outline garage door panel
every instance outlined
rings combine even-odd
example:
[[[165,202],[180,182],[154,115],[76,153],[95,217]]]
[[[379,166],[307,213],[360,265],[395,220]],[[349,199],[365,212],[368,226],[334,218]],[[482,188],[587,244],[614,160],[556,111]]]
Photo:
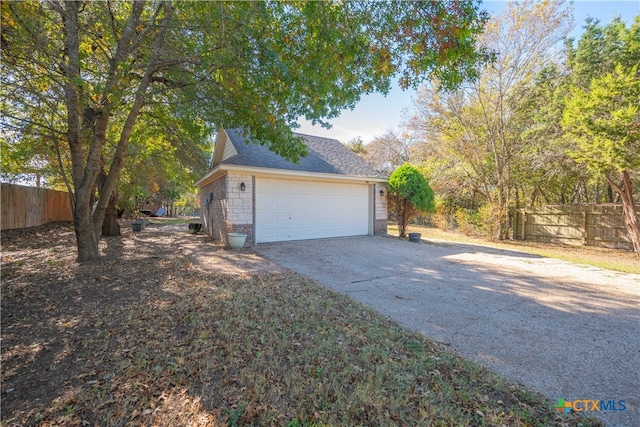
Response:
[[[256,178],[256,243],[356,235],[364,235],[368,233],[369,209],[368,185],[364,184],[345,184],[323,183],[308,181],[293,181]]]

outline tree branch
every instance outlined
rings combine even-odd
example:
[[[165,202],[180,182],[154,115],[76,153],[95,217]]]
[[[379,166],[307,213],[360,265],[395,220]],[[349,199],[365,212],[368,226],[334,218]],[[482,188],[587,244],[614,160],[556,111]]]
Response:
[[[622,196],[624,193],[624,189],[611,178],[609,174],[605,174],[605,178],[609,184],[616,192]]]
[[[110,165],[107,177],[100,189],[100,197],[95,211],[93,216],[95,231],[99,232],[101,229],[110,195],[114,188],[118,177],[123,165],[126,151],[134,125],[144,104],[146,92],[152,81],[153,75],[156,70],[152,65],[153,59],[159,56],[169,28],[168,24],[173,15],[173,9],[170,1],[164,1],[162,4],[165,10],[165,16],[159,32],[154,42],[152,50],[152,59],[136,91],[134,101],[123,126],[113,159]]]

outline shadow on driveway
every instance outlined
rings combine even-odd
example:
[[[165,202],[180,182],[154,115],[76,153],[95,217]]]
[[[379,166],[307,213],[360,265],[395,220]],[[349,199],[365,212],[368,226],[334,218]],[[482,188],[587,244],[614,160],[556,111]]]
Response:
[[[409,328],[420,332],[510,379],[541,392],[555,403],[559,397],[569,401],[581,399],[625,401],[626,410],[594,413],[609,425],[634,426],[640,417],[640,275],[620,273],[513,251],[454,243],[416,244],[393,238],[364,236],[258,245],[255,251],[273,261],[348,295]]]

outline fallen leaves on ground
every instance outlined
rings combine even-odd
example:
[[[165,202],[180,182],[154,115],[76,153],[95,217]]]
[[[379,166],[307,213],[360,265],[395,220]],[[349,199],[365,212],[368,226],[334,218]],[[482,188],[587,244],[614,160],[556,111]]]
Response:
[[[3,233],[2,273],[2,425],[124,425],[201,426],[224,425],[457,425],[577,425],[577,418],[558,416],[543,397],[507,382],[417,334],[412,333],[354,302],[292,272],[268,270],[248,274],[243,268],[233,273],[227,264],[236,256],[245,256],[254,263],[261,261],[251,250],[234,255],[221,249],[211,254],[208,266],[194,261],[199,255],[193,237],[163,231],[102,240],[103,261],[76,264],[73,228],[58,224],[20,233]],[[228,263],[218,272],[215,265],[224,261]]]

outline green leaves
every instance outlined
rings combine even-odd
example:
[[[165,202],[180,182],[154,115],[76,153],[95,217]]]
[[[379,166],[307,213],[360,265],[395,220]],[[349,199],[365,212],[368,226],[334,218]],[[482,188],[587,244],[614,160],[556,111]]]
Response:
[[[207,25],[211,31],[200,35],[203,42],[189,45],[205,70],[211,70],[209,75],[201,75],[197,82],[210,120],[227,127],[244,127],[254,139],[268,146],[275,152],[294,161],[305,153],[302,145],[292,137],[291,132],[300,117],[325,125],[325,120],[337,116],[342,110],[355,106],[361,94],[376,91],[387,92],[394,76],[400,76],[404,86],[415,85],[436,71],[447,68],[451,78],[443,78],[448,83],[472,77],[471,69],[485,57],[483,52],[475,47],[474,36],[480,32],[484,21],[472,3],[415,2],[411,4],[368,2],[349,2],[342,4],[322,2],[219,3],[212,7],[186,1],[177,5],[187,27],[194,28]],[[432,54],[441,51],[443,60]]]
[[[388,182],[389,208],[397,218],[400,238],[406,235],[407,227],[410,222],[418,212],[433,212],[435,208],[434,199],[434,193],[426,180],[419,170],[410,164],[406,163],[395,170],[391,175]]]
[[[300,117],[328,126],[325,121],[356,105],[363,93],[388,91],[393,77],[401,76],[403,86],[414,86],[430,76],[438,76],[445,87],[474,76],[475,66],[489,56],[475,45],[475,36],[481,32],[485,19],[472,1],[420,2],[409,3],[356,1],[343,3],[326,1],[274,2],[170,2],[40,2],[2,2],[3,59],[7,58],[0,82],[2,95],[11,95],[3,111],[16,112],[11,119],[0,124],[24,136],[35,122],[39,140],[58,136],[64,162],[71,158],[71,181],[75,185],[76,217],[85,234],[77,238],[91,248],[82,259],[97,258],[97,240],[91,236],[89,221],[99,225],[116,182],[134,163],[125,161],[127,151],[152,152],[157,141],[168,142],[176,150],[163,151],[191,170],[197,170],[209,133],[218,127],[243,128],[250,138],[293,162],[306,155],[305,147],[292,131]],[[99,199],[92,218],[91,207],[99,172],[109,174],[98,187]],[[168,166],[164,172],[177,176],[174,169]]]
[[[405,164],[395,170],[391,175],[388,183],[389,195],[407,200],[416,210],[428,212],[432,212],[435,208],[433,191],[424,177],[417,168],[409,164]]]
[[[523,89],[529,87],[535,77],[552,58],[551,53],[559,41],[563,39],[571,28],[568,6],[552,2],[537,2],[527,1],[519,4],[511,3],[505,11],[488,22],[485,31],[480,37],[481,45],[496,53],[495,61],[479,70],[479,78],[470,84],[465,84],[456,90],[448,90],[437,81],[423,87],[417,101],[417,111],[413,119],[413,125],[425,142],[429,162],[438,168],[431,181],[440,194],[465,206],[477,206],[480,201],[501,206],[499,211],[507,213],[505,206],[511,202],[517,186],[518,168],[527,164],[524,154],[533,140],[520,137],[526,122],[530,122],[533,115],[523,103],[535,104],[541,97],[533,97],[528,93],[523,96]],[[458,31],[465,32],[467,28],[460,24]],[[523,171],[522,175],[530,176],[534,175]],[[555,75],[549,81],[556,82]],[[532,111],[539,111],[537,106]]]
[[[575,50],[571,51],[570,64],[572,68],[572,79],[562,119],[562,127],[574,144],[570,153],[578,162],[585,164],[590,171],[599,175],[626,170],[633,170],[640,167],[640,78],[638,67],[640,60],[640,15],[638,15],[629,29],[619,17],[606,26],[600,26],[597,20],[588,20],[585,32],[579,41]]]
[[[134,92],[153,56],[156,80],[147,96],[147,104],[176,101],[165,95],[169,91],[180,93],[181,108],[195,111],[208,123],[217,126],[244,127],[254,139],[268,146],[279,154],[294,160],[306,154],[303,146],[290,133],[300,116],[321,124],[358,102],[361,94],[376,91],[387,92],[393,76],[399,76],[404,87],[414,86],[430,76],[438,75],[444,84],[453,85],[473,76],[476,64],[488,58],[486,53],[475,46],[475,36],[480,33],[486,19],[473,2],[416,2],[412,4],[356,1],[342,4],[327,2],[177,2],[169,9],[166,2],[145,4],[132,44],[122,59],[114,57],[132,11],[132,4],[92,2],[79,9],[79,48],[81,76],[76,82],[84,106],[95,106],[108,99],[115,115],[127,110]],[[5,52],[5,58],[51,65],[47,83],[62,88],[65,84],[60,71],[65,65],[63,53],[64,24],[55,7],[47,8],[36,2],[3,2],[3,29],[9,48]],[[159,52],[154,50],[153,40],[162,25],[169,25],[170,29]],[[115,61],[112,87],[106,87],[111,61]],[[35,67],[26,72],[32,77],[42,73]]]
[[[628,69],[619,64],[614,71],[593,79],[587,90],[573,86],[563,116],[562,125],[575,141],[578,147],[570,153],[576,160],[587,165],[593,172],[606,174],[640,167],[640,80],[637,66]]]
[[[631,29],[627,29],[625,24],[619,16],[606,26],[601,26],[597,19],[588,19],[585,31],[577,44],[577,48],[572,52],[571,63],[573,74],[573,84],[586,89],[593,78],[613,71],[618,63],[626,67],[632,67],[640,61],[640,14],[636,19]]]

